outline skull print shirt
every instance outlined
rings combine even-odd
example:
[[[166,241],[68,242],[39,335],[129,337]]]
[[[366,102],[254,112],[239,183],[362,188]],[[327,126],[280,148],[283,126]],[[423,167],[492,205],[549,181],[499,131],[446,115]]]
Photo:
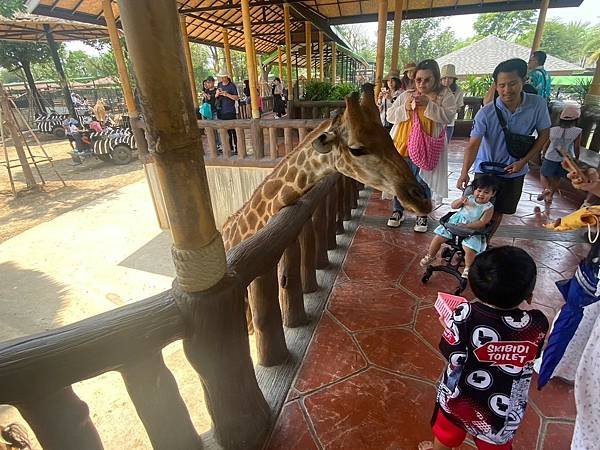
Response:
[[[479,302],[460,304],[453,313],[450,329],[445,332],[440,343],[440,350],[449,363],[443,375],[438,389],[437,402],[446,416],[478,439],[494,444],[503,444],[511,441],[525,413],[534,360],[539,356],[549,325],[543,313],[538,310],[525,311],[520,309],[504,310],[496,309]]]

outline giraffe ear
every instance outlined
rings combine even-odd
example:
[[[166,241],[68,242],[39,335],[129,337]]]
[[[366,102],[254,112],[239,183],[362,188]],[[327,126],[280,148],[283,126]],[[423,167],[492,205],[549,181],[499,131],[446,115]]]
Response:
[[[312,143],[313,149],[319,153],[324,154],[330,153],[334,145],[332,145],[335,139],[335,134],[332,132],[325,132],[318,136]]]

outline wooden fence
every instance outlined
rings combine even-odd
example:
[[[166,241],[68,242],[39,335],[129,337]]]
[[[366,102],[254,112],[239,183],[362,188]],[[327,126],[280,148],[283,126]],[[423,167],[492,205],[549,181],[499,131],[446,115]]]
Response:
[[[283,327],[297,327],[307,322],[302,294],[317,290],[316,270],[328,265],[327,249],[336,248],[336,235],[344,232],[343,221],[349,219],[358,199],[358,183],[336,174],[322,180],[295,204],[285,208],[273,217],[264,229],[227,252],[228,272],[220,282],[208,291],[191,294],[180,291],[175,281],[173,289],[154,296],[78,322],[43,333],[0,343],[0,404],[15,405],[32,428],[44,450],[94,450],[104,448],[89,415],[88,407],[73,391],[72,384],[115,370],[122,375],[126,388],[154,448],[190,450],[212,442],[228,449],[248,449],[261,448],[277,411],[271,411],[259,388],[251,361],[244,310],[244,294],[247,289],[256,337],[258,363],[267,366],[282,364],[288,356]],[[183,340],[185,355],[202,380],[206,402],[214,426],[211,433],[199,436],[194,428],[173,376],[166,366],[161,353],[163,347],[179,339]]]

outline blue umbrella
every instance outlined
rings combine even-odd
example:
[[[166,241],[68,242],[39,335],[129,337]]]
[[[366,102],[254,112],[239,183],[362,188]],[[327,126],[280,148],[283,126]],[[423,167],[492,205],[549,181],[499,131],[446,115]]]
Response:
[[[596,257],[591,259],[591,255],[580,263],[572,279],[557,281],[556,285],[566,302],[562,308],[549,337],[546,348],[544,349],[538,382],[538,390],[546,385],[552,376],[555,369],[562,358],[583,317],[584,308],[600,299],[597,295],[598,273]]]

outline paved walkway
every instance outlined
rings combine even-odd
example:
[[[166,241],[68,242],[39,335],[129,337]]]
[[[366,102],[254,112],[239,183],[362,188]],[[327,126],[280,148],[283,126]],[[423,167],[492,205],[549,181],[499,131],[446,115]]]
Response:
[[[444,274],[435,274],[427,285],[421,284],[422,268],[417,264],[433,235],[415,234],[407,223],[395,231],[385,227],[390,205],[376,193],[371,200],[338,277],[333,291],[278,421],[268,448],[272,450],[346,449],[377,450],[387,449],[414,450],[420,441],[430,439],[429,422],[433,408],[436,381],[444,367],[444,362],[437,349],[441,331],[432,305],[438,291],[454,289],[455,281]],[[539,274],[533,303],[552,320],[563,301],[554,284],[556,280],[571,276],[577,263],[587,252],[587,244],[566,241],[550,241],[543,231],[534,227],[572,210],[579,198],[557,198],[551,211],[542,212],[543,205],[534,200],[541,189],[535,175],[526,179],[524,194],[517,214],[507,219],[496,244],[515,244],[530,252],[538,264]],[[515,450],[568,450],[575,413],[572,387],[558,381],[553,381],[541,393],[532,389],[528,411],[514,443]],[[454,185],[461,160],[462,142],[452,144],[450,185]],[[431,215],[440,218],[449,208],[443,205]],[[454,188],[450,197],[454,198],[460,193]],[[476,448],[467,443],[460,450]],[[472,293],[466,291],[465,296],[472,298]]]

